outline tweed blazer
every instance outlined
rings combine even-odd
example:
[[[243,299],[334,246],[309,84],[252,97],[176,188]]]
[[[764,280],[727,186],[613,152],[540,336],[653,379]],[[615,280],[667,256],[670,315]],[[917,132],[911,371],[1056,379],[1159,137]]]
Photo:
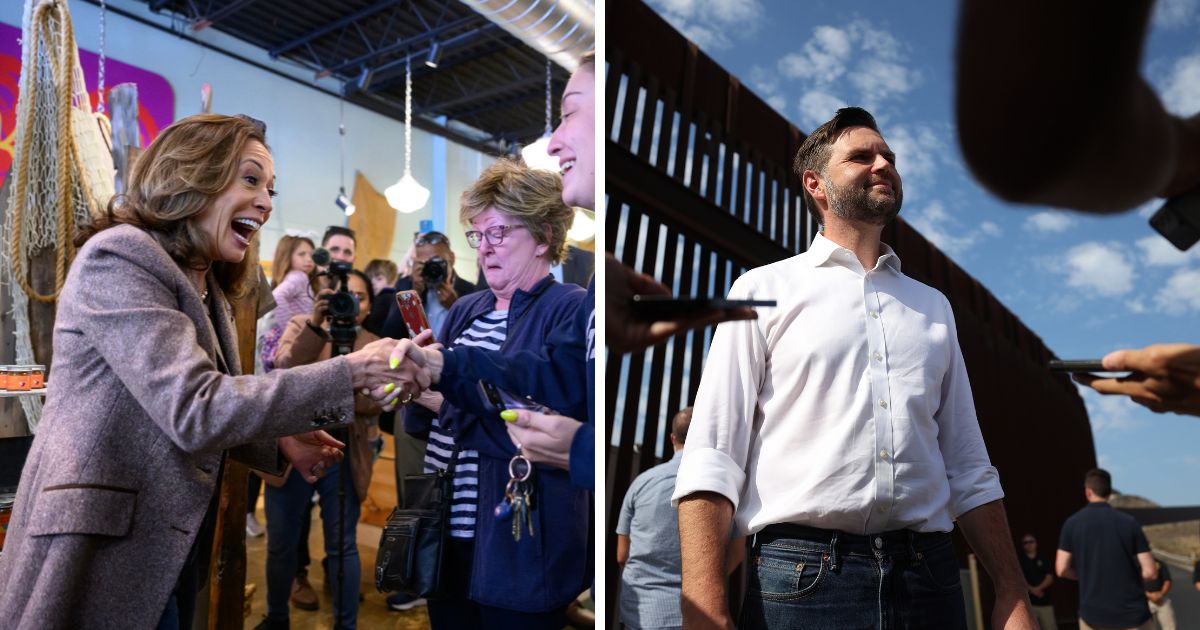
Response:
[[[53,336],[54,360],[43,416],[23,471],[0,567],[0,626],[21,630],[96,628],[151,629],[161,616],[213,497],[224,451],[270,473],[283,470],[274,439],[352,420],[354,406],[350,367],[344,358],[259,376],[240,376],[236,334],[228,304],[211,274],[206,278],[214,315],[210,328],[208,310],[190,281],[151,234],[123,224],[95,234],[78,252],[60,297]],[[217,370],[218,348],[229,374]]]

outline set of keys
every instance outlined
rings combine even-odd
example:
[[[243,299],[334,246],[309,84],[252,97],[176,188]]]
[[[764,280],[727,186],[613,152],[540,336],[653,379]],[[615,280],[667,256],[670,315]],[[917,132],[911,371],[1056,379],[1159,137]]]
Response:
[[[512,532],[514,540],[520,542],[522,535],[522,523],[531,537],[535,536],[532,519],[532,511],[535,507],[534,502],[533,483],[529,481],[533,471],[532,465],[518,446],[517,454],[510,460],[508,468],[511,477],[506,485],[505,498],[493,509],[494,516],[499,519],[512,518]]]

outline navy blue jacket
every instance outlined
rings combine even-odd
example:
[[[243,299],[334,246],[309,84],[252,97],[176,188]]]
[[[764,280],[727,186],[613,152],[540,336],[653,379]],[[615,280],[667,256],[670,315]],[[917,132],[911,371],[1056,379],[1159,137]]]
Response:
[[[477,382],[482,379],[513,393],[529,397],[563,415],[587,422],[576,431],[570,454],[570,475],[573,482],[581,488],[594,492],[595,360],[595,279],[589,285],[586,299],[581,301],[575,313],[561,324],[540,344],[525,348],[523,352],[491,352],[477,348],[450,348],[443,350],[444,363],[439,383],[432,388],[441,391],[447,400],[480,414],[486,413],[477,391]]]
[[[457,444],[480,452],[479,487],[474,560],[468,597],[477,603],[526,612],[544,612],[565,606],[592,583],[593,568],[588,546],[591,493],[574,486],[567,471],[538,464],[534,475],[536,508],[533,513],[535,536],[529,537],[527,529],[519,542],[513,540],[511,519],[497,520],[492,510],[502,500],[509,476],[507,466],[515,451],[502,418],[485,416],[477,379],[455,389],[461,394],[457,399],[447,395],[439,416],[441,424],[452,432]],[[506,341],[499,351],[486,353],[511,358],[523,350],[540,349],[552,332],[575,315],[586,295],[578,286],[558,284],[549,274],[528,292],[518,291],[510,303]],[[456,301],[438,338],[451,343],[467,330],[475,319],[495,309],[495,295],[490,291],[480,291]],[[405,417],[405,430],[411,433],[428,429],[433,415],[419,406],[411,406],[413,411]],[[527,395],[521,389],[498,385],[514,394]],[[558,411],[552,401],[534,399]],[[575,382],[572,387],[579,390],[582,384]],[[454,348],[455,352],[471,348]]]

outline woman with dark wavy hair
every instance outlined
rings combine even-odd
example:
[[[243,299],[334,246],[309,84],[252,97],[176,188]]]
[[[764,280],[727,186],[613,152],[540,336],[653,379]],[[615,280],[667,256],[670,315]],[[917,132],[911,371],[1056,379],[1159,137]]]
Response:
[[[319,429],[353,420],[355,391],[369,389],[380,398],[391,376],[387,357],[395,342],[382,339],[348,356],[261,376],[242,376],[235,328],[227,298],[241,296],[256,279],[256,234],[271,214],[275,172],[262,124],[244,117],[197,115],[180,120],[161,133],[134,166],[129,193],[110,202],[107,214],[81,232],[78,252],[60,297],[53,336],[54,360],[43,416],[22,476],[0,565],[0,620],[18,630],[101,627],[144,628],[190,628],[197,591],[207,578],[219,481],[227,454],[267,472],[281,472],[289,462],[310,481],[322,477],[340,461],[342,444]]]

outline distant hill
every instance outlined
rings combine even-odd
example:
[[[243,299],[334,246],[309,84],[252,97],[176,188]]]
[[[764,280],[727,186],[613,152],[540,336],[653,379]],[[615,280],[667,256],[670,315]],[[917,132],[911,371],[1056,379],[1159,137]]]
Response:
[[[1186,521],[1177,523],[1146,526],[1144,530],[1151,545],[1156,549],[1183,556],[1195,558],[1200,556],[1200,521]],[[1117,508],[1136,508],[1161,507],[1156,503],[1141,496],[1128,494],[1120,494],[1116,490],[1110,500],[1110,504]]]

